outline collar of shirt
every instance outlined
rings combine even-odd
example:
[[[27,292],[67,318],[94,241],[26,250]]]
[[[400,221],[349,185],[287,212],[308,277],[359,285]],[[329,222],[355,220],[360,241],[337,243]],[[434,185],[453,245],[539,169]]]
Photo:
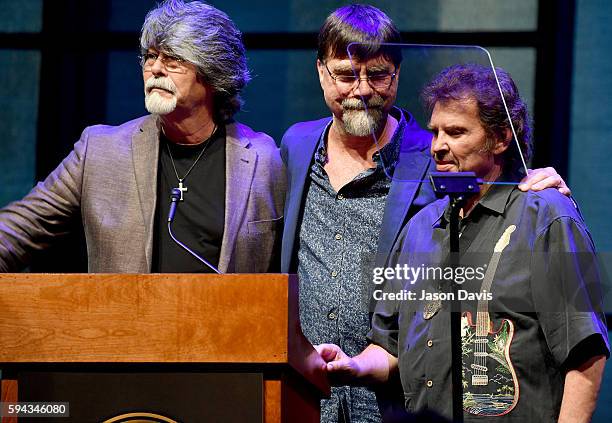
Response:
[[[398,160],[403,135],[407,122],[405,116],[399,108],[393,107],[389,114],[398,120],[398,126],[391,138],[389,143],[384,146],[372,155],[372,159],[376,165],[376,169],[385,168],[388,170],[388,174],[392,175]],[[326,164],[328,159],[326,147],[329,129],[333,121],[333,118],[326,126],[319,139],[318,145],[315,152],[315,162],[322,167]]]
[[[492,184],[488,191],[478,202],[470,214],[471,217],[484,213],[503,215],[509,200],[510,196],[515,189],[518,189],[516,185],[502,185]],[[441,210],[438,219],[433,223],[432,227],[445,227],[450,220],[450,200],[446,197],[445,206]]]

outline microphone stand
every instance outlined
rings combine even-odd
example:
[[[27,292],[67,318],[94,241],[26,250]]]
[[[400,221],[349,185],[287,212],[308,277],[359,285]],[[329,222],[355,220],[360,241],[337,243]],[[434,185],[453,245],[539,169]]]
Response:
[[[169,234],[173,241],[182,248],[198,260],[216,273],[220,274],[222,273],[218,269],[179,240],[175,236],[172,229],[172,224],[177,207],[180,200],[181,195],[181,191],[177,188],[173,188],[171,191],[171,202],[170,209],[168,214],[167,225]]]
[[[449,196],[451,209],[449,226],[450,230],[450,265],[454,268],[458,267],[460,262],[459,233],[459,213],[467,198],[479,192],[479,182],[474,172],[431,172],[430,179],[437,197]],[[456,282],[450,281],[452,295],[450,321],[451,343],[451,371],[453,423],[463,422],[462,352],[461,337],[461,307],[458,299],[458,288]]]

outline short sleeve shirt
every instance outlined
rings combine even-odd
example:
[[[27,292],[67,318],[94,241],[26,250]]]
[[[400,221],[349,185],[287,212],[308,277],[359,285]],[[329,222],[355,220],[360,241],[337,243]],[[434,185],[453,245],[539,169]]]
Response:
[[[460,267],[481,268],[480,276],[465,281],[466,271],[462,270],[462,325],[462,341],[464,421],[483,421],[483,417],[516,422],[530,421],[553,422],[557,420],[563,393],[565,371],[563,366],[573,349],[588,337],[595,336],[607,355],[609,350],[605,317],[598,304],[601,298],[593,244],[589,233],[571,201],[554,190],[523,193],[514,186],[497,186],[492,187],[460,225]],[[438,267],[446,271],[449,267],[449,214],[448,199],[442,199],[425,208],[412,219],[400,235],[390,266],[401,264],[422,272],[420,277],[389,280],[385,285],[384,292],[398,294],[414,293],[412,299],[378,301],[368,339],[399,358],[399,366],[407,410],[412,412],[433,411],[448,418],[452,416],[450,332],[450,304],[442,299],[439,310],[431,316],[433,294],[449,292],[446,278],[440,272],[428,274],[426,269]],[[477,313],[485,302],[491,325],[486,337],[478,336]],[[465,298],[466,293],[480,294],[488,269],[493,278],[487,299]],[[509,242],[495,258],[494,250],[509,231]],[[481,375],[486,375],[486,385],[475,387]],[[458,282],[456,271],[451,280]]]

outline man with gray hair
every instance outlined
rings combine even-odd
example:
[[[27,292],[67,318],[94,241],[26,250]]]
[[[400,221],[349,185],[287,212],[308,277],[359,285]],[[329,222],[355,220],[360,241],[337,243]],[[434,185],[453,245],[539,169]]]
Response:
[[[66,233],[72,221],[82,219],[88,249],[88,268],[90,272],[205,272],[210,270],[172,241],[166,229],[171,190],[175,192],[177,205],[174,222],[176,236],[222,272],[267,272],[275,269],[285,188],[285,174],[276,146],[271,138],[232,120],[241,105],[240,92],[250,79],[241,34],[226,14],[204,3],[169,0],[148,12],[143,26],[140,43],[146,109],[150,115],[113,127],[100,125],[86,128],[73,150],[53,172],[24,198],[0,210],[0,271],[15,271],[26,267],[33,254],[46,248],[56,238]]]

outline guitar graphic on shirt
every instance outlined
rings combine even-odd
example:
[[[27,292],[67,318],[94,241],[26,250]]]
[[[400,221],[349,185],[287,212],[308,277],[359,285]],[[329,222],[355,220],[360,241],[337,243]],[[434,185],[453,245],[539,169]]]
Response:
[[[499,328],[495,331],[489,315],[488,308],[488,301],[480,299],[478,303],[475,324],[471,312],[463,312],[461,321],[462,359],[463,408],[466,413],[482,416],[500,416],[508,413],[516,406],[519,396],[519,384],[511,361],[509,352],[514,334],[514,325],[511,320],[503,319]],[[481,293],[490,291],[493,279],[502,253],[510,241],[510,236],[517,226],[511,225],[504,232],[496,244],[481,287]]]

